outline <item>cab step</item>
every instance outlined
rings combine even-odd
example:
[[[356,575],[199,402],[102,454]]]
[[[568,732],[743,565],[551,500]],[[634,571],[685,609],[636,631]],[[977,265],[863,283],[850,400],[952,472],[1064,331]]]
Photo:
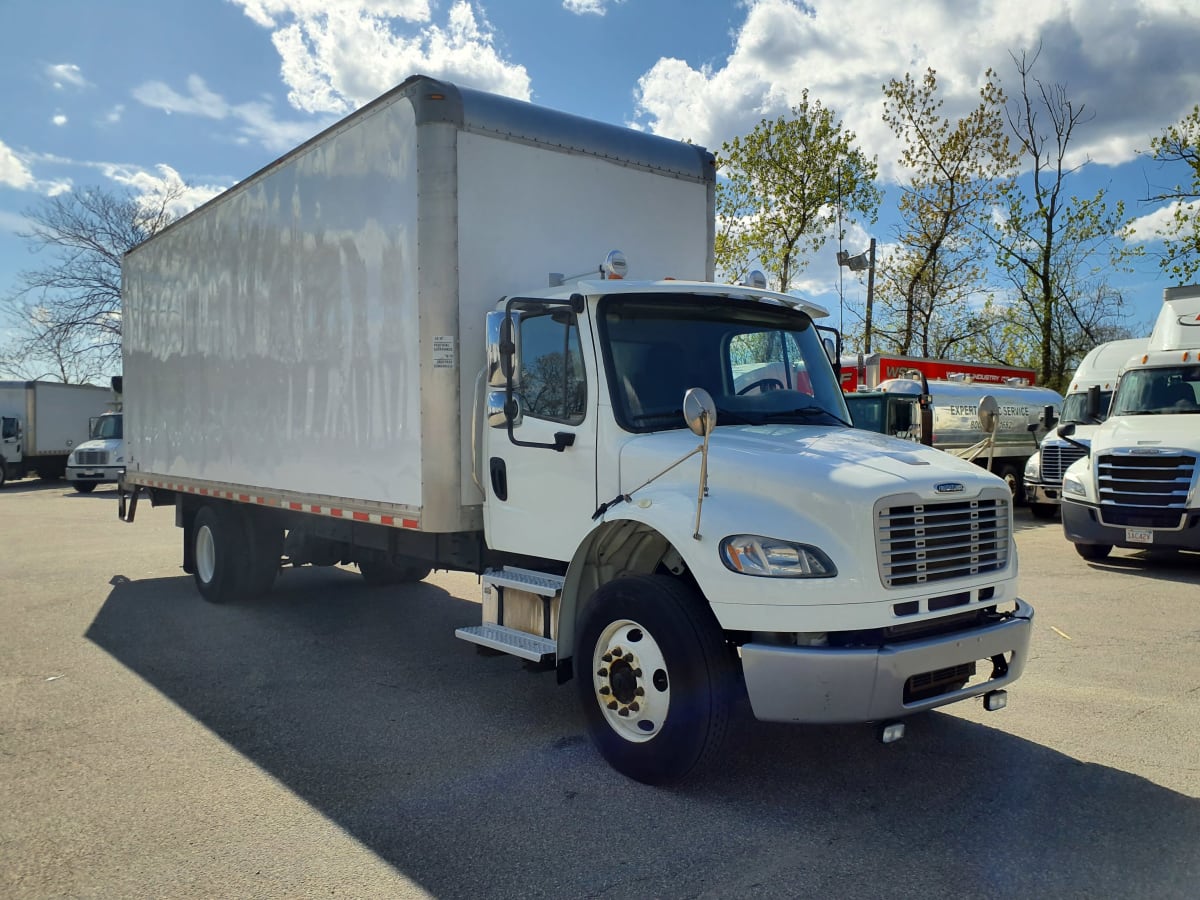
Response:
[[[563,577],[536,571],[506,566],[498,570],[490,569],[483,573],[481,580],[485,587],[490,584],[502,588],[513,588],[542,596],[551,597],[560,592],[565,581]]]
[[[556,641],[500,625],[486,623],[482,625],[458,628],[455,633],[458,638],[484,647],[499,651],[538,663],[545,663],[553,660],[556,653]]]

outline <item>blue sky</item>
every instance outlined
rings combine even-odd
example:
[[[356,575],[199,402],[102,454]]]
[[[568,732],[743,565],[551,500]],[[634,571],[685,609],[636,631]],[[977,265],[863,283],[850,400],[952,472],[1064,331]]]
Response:
[[[580,114],[714,147],[795,103],[806,88],[854,129],[864,150],[879,157],[886,195],[879,224],[853,233],[846,249],[864,249],[870,233],[885,245],[892,236],[897,148],[879,116],[884,82],[935,67],[946,96],[945,112],[964,111],[975,102],[985,68],[995,68],[1011,92],[1016,78],[1009,52],[1042,48],[1037,72],[1047,82],[1059,82],[1095,116],[1077,133],[1076,151],[1092,161],[1070,188],[1083,196],[1104,185],[1143,220],[1139,232],[1148,235],[1163,211],[1142,202],[1149,183],[1175,183],[1182,175],[1158,170],[1139,155],[1165,127],[1180,120],[1200,98],[1200,6],[1175,0],[1067,0],[1049,4],[1041,0],[808,0],[409,0],[0,0],[0,296],[10,292],[20,270],[38,262],[18,236],[24,211],[55,192],[92,185],[150,193],[174,178],[191,185],[188,202],[200,203],[416,71]],[[1119,278],[1140,322],[1150,323],[1169,283],[1149,256],[1132,276]],[[832,244],[797,278],[796,289],[837,310],[838,273]],[[845,281],[847,307],[860,302],[864,289],[857,281]]]

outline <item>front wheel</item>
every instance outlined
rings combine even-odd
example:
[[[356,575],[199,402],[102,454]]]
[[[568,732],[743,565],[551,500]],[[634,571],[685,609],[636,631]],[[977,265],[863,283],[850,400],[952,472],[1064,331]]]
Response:
[[[383,586],[403,584],[421,581],[429,575],[431,567],[417,563],[398,564],[391,560],[374,559],[358,561],[357,565],[366,583],[371,586]]]
[[[1074,545],[1077,552],[1083,559],[1095,561],[1105,559],[1112,550],[1112,545],[1078,543]]]
[[[74,482],[73,487],[75,491],[85,494],[93,492],[96,486],[96,482]]]
[[[627,576],[599,587],[581,613],[576,642],[576,679],[590,738],[609,764],[626,776],[649,785],[675,782],[708,767],[720,754],[733,706],[736,671],[732,652],[706,601],[689,586],[669,576]]]

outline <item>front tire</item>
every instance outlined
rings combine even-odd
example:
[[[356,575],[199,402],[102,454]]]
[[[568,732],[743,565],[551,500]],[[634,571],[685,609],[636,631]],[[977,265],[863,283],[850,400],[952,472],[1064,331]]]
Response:
[[[1083,559],[1094,561],[1102,560],[1108,556],[1112,549],[1112,545],[1078,543],[1074,545],[1077,552]]]
[[[74,490],[80,493],[87,494],[93,492],[96,486],[96,482],[74,482],[73,485]]]
[[[584,607],[578,624],[576,644],[576,680],[590,738],[608,763],[624,775],[647,784],[670,784],[708,768],[720,754],[734,702],[736,671],[732,652],[710,608],[696,591],[673,577],[656,575],[624,577],[599,587]]]
[[[364,580],[369,586],[385,586],[411,583],[424,580],[431,572],[431,567],[417,563],[399,564],[391,560],[374,559],[358,561],[357,565]]]

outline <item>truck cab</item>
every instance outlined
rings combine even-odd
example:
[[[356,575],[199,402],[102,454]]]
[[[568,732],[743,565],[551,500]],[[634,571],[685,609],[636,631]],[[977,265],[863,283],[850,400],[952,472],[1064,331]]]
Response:
[[[1200,550],[1200,340],[1200,285],[1165,290],[1164,304],[1145,350],[1128,360],[1118,382],[1108,418],[1094,430],[1084,456],[1070,466],[1063,477],[1062,516],[1065,535],[1084,559],[1102,560],[1115,547],[1171,552],[1180,549]],[[1057,430],[1060,438],[1076,440],[1077,425],[1063,425]]]
[[[125,448],[122,413],[115,410],[90,419],[88,440],[78,445],[69,455],[66,468],[66,478],[78,493],[91,493],[98,484],[116,484],[125,473]]]

